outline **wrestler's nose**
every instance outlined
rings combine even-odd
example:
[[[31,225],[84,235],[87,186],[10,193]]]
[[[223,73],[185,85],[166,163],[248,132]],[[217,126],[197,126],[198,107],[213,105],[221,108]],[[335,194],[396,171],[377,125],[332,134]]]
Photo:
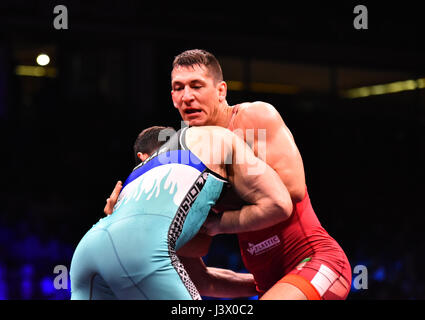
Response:
[[[187,103],[193,101],[194,99],[193,93],[191,89],[187,87],[184,90],[184,91],[182,99],[184,103]]]

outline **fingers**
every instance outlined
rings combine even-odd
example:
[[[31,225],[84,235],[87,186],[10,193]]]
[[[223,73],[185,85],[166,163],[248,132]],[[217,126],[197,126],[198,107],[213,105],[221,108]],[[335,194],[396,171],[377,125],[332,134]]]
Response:
[[[111,199],[109,197],[106,201],[106,206],[105,204],[104,211],[105,215],[109,215],[112,214],[113,208],[114,207],[111,203]]]
[[[115,186],[113,191],[112,192],[110,196],[110,199],[114,200],[116,202],[118,198],[120,192],[122,188],[122,182],[120,181],[118,181]]]
[[[222,211],[219,210],[214,207],[213,206],[210,210],[210,212],[212,212],[216,214],[218,214],[222,212]]]
[[[104,211],[105,215],[109,215],[112,214],[113,210],[114,207],[118,199],[118,197],[122,188],[122,182],[120,181],[118,181],[115,186],[109,198],[106,199],[106,204],[104,208]]]

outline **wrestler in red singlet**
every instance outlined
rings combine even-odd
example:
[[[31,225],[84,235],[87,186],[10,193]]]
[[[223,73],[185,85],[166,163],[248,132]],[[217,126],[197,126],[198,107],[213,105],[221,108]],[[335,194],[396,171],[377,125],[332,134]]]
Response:
[[[236,106],[231,110],[226,100],[227,86],[223,80],[220,64],[212,54],[202,50],[195,49],[186,51],[177,56],[173,62],[171,94],[174,106],[179,112],[183,120],[193,126],[213,125],[227,127],[236,133],[237,129],[264,128],[271,131],[267,139],[272,144],[266,148],[270,153],[268,164],[278,173],[293,199],[293,212],[290,218],[264,230],[239,234],[239,241],[243,260],[247,268],[254,276],[258,290],[264,299],[341,299],[347,298],[351,282],[351,270],[350,265],[343,251],[338,244],[321,226],[312,208],[305,184],[304,171],[299,153],[291,139],[291,134],[273,106],[260,102],[247,104],[248,108]],[[200,245],[195,238],[194,245],[197,250],[191,248],[185,264],[193,271],[190,275],[193,281],[199,283],[199,287],[204,287],[206,293],[218,297],[240,296],[239,292],[252,292],[253,286],[252,278],[242,277],[233,272],[229,278],[228,270],[214,270],[205,266],[201,258],[210,241],[201,241]],[[240,209],[237,205],[238,199],[229,193],[228,197],[216,211],[222,211]],[[215,233],[214,227],[221,221],[212,219],[210,236]],[[108,202],[107,209],[116,201],[116,196]],[[289,140],[282,140],[282,150],[278,150],[280,138]],[[253,144],[254,153],[257,144]],[[209,285],[202,285],[209,280]],[[267,212],[263,213],[267,220]]]
[[[306,192],[303,200],[294,204],[293,212],[288,220],[263,230],[238,234],[241,256],[246,267],[254,276],[260,296],[278,282],[286,282],[294,285],[302,291],[308,299],[345,299],[349,293],[351,281],[351,268],[348,260],[344,252],[339,245],[326,231],[321,225],[312,207],[306,186]],[[233,110],[233,116],[228,129],[233,130],[233,120],[240,106],[236,105]]]

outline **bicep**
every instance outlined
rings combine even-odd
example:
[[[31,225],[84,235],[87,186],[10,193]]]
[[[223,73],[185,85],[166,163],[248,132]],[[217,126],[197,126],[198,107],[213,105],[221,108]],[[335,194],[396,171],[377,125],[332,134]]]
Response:
[[[269,123],[269,128],[262,138],[259,131],[258,142],[255,146],[255,153],[276,171],[280,178],[287,188],[293,200],[296,202],[304,198],[305,188],[305,178],[303,162],[302,158],[292,134],[279,115],[275,119],[271,119]]]
[[[234,151],[232,159],[231,172],[229,179],[237,193],[239,194],[242,199],[249,203],[257,203],[263,199],[271,196],[275,192],[279,191],[281,187],[279,178],[275,172],[263,161],[255,156],[252,150],[241,139],[236,137],[234,140]]]
[[[285,125],[276,130],[275,134],[266,140],[265,153],[267,157],[266,161],[277,173],[289,192],[293,201],[298,202],[304,198],[305,188],[305,177],[303,161],[297,146],[289,130]]]

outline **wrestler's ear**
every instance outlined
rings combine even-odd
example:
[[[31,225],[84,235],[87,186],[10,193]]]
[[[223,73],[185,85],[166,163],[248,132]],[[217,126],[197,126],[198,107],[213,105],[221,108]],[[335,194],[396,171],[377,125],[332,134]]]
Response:
[[[222,101],[226,100],[227,92],[227,83],[224,81],[222,81],[217,84],[217,89],[219,102],[224,102]]]
[[[149,154],[145,153],[138,152],[137,155],[137,156],[142,162],[146,160],[149,156]]]
[[[173,93],[174,95],[174,90],[171,90],[171,95],[173,102],[174,107],[177,108],[178,108],[176,102],[174,101],[174,97]]]

